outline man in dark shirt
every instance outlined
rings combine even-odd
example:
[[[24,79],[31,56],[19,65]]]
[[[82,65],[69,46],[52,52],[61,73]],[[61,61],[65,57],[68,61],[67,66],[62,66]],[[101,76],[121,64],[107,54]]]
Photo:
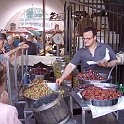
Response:
[[[83,36],[85,48],[82,48],[78,50],[70,62],[66,67],[61,77],[56,80],[56,83],[59,84],[70,74],[71,74],[71,73],[76,67],[79,63],[81,63],[81,67],[82,73],[84,70],[93,69],[94,69],[101,73],[109,74],[107,73],[111,70],[109,69],[114,66],[117,62],[116,56],[114,52],[109,45],[105,44],[106,43],[101,43],[97,41],[97,37],[96,36],[97,32],[93,27],[89,27],[85,29],[84,30]],[[106,48],[109,52],[109,60],[104,59],[106,55]],[[89,61],[95,61],[96,63],[97,64],[89,65],[87,62]]]
[[[27,38],[26,44],[29,46],[28,51],[28,55],[37,55],[36,46],[35,42],[34,44],[33,41],[33,37],[34,39],[33,35],[29,35]]]

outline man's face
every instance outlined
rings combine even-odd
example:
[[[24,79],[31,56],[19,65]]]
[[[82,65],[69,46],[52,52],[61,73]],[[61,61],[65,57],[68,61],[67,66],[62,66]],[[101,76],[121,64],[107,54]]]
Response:
[[[8,42],[11,46],[12,45],[14,41],[13,37],[12,39],[9,39]]]
[[[89,32],[84,32],[83,34],[83,38],[85,47],[92,47],[92,46],[96,41],[96,36],[93,36],[93,35],[92,31],[87,31]]]

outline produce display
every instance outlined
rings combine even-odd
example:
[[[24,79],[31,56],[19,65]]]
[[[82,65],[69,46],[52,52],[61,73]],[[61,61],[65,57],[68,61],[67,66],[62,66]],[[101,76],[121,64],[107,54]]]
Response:
[[[109,88],[113,89],[117,89],[118,91],[119,86],[115,84],[109,83],[93,83],[91,84],[80,84],[77,86],[76,87],[76,88],[81,89],[85,89],[92,86],[100,87],[105,89],[106,88],[111,89]]]
[[[38,75],[44,75],[49,73],[48,70],[41,68],[32,68],[30,71],[31,74]]]
[[[85,71],[83,73],[79,72],[81,73],[78,73],[77,77],[79,78],[83,78],[85,80],[105,80],[105,77],[101,76],[97,71],[93,70],[89,69],[91,70]]]
[[[38,63],[33,65],[32,68],[45,68],[49,70],[52,70],[52,66],[48,66],[44,64],[41,62]]]
[[[28,88],[24,90],[23,95],[24,96],[28,98],[34,99],[38,99],[43,96],[45,96],[53,92],[52,91],[47,85],[46,82],[45,82],[40,78],[36,78],[38,79],[33,80],[31,84],[30,83]]]
[[[81,95],[88,100],[112,100],[120,97],[121,96],[121,92],[117,90],[113,89],[104,89],[99,87],[93,86],[91,86],[85,89],[81,92]]]
[[[56,79],[61,77],[62,73],[61,72],[61,68],[57,61],[54,61],[53,65],[53,69],[54,73]]]
[[[54,74],[56,79],[61,77],[62,73],[63,73],[66,66],[69,62],[70,60],[70,56],[66,56],[63,58],[56,58],[56,61],[53,62],[53,68]],[[72,77],[70,74],[66,79],[66,80],[70,80]]]

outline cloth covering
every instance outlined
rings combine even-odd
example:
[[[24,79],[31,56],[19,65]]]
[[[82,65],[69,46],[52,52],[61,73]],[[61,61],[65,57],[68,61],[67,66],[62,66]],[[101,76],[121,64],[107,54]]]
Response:
[[[104,107],[99,107],[91,105],[87,105],[90,107],[92,113],[92,117],[95,118],[108,114],[112,112],[124,109],[124,97],[123,95],[120,99],[119,97],[118,103],[116,105]]]
[[[104,107],[92,106],[94,105],[88,104],[88,106],[89,106],[92,113],[92,118],[96,118],[110,113],[113,112],[124,109],[124,96],[122,96],[118,99],[118,103],[116,105]],[[76,93],[81,97],[82,98],[81,94],[80,93]]]

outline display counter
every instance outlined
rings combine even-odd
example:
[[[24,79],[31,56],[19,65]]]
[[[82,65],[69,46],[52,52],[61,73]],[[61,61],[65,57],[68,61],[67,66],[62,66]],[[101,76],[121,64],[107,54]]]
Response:
[[[124,101],[124,96],[122,96],[120,100],[116,105],[105,107],[97,107],[92,105],[92,106],[91,108],[91,104],[81,98],[78,94],[79,93],[77,93],[73,91],[73,92],[70,93],[70,108],[72,115],[73,113],[73,101],[74,99],[79,106],[80,108],[81,106],[82,112],[82,124],[86,124],[85,117],[86,119],[85,115],[86,111],[90,111],[92,112],[92,116],[94,115],[94,111],[92,111],[92,107],[95,111],[95,115],[96,114],[93,118],[99,117],[110,113],[111,113],[112,111],[115,116],[117,120],[118,118],[118,112],[116,111],[124,109],[124,105],[123,107]]]
[[[62,58],[62,57],[58,57],[58,56],[37,56],[37,55],[28,55],[27,57],[26,55],[23,55],[24,60],[23,60],[24,63],[23,64],[26,65],[26,61],[27,61],[27,63],[30,66],[34,65],[35,64],[39,62],[42,62],[43,64],[46,64],[46,65],[52,65],[53,63],[56,60],[56,58]],[[22,58],[22,56],[19,56],[16,60],[13,61],[12,63],[14,64],[15,61],[16,61],[17,65],[20,65],[21,66],[21,58]],[[26,60],[27,59],[27,60]]]

